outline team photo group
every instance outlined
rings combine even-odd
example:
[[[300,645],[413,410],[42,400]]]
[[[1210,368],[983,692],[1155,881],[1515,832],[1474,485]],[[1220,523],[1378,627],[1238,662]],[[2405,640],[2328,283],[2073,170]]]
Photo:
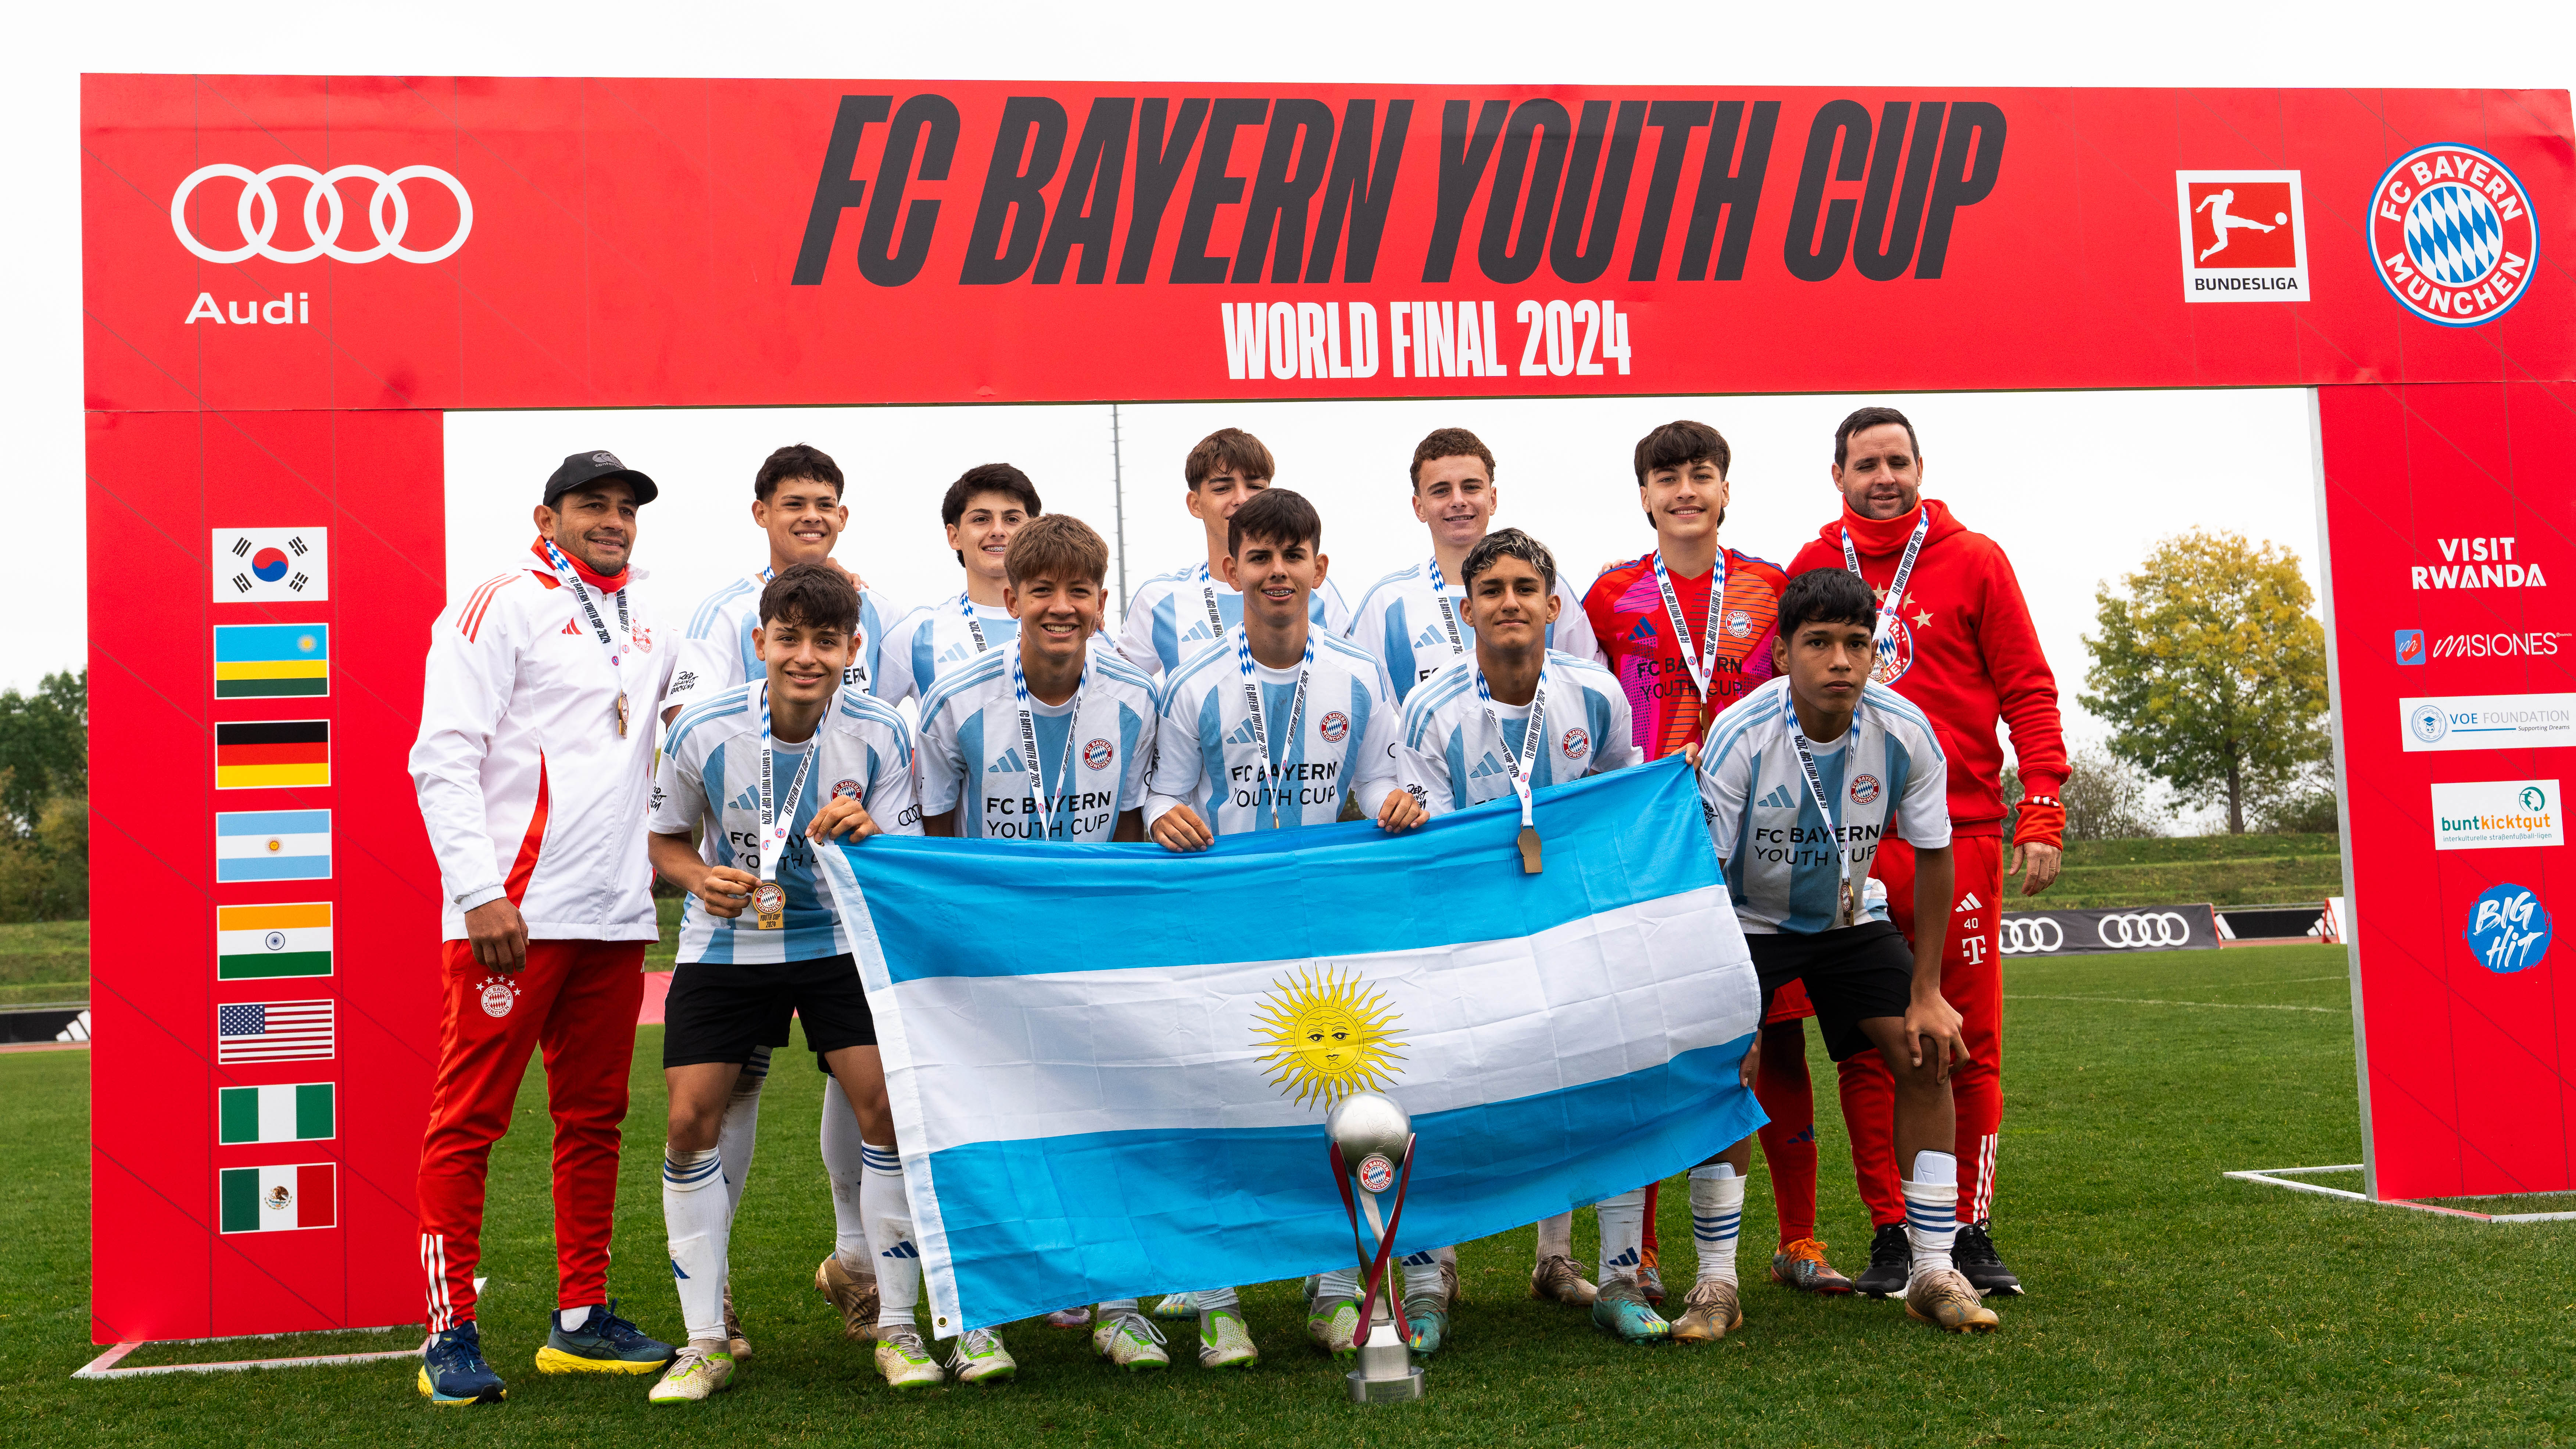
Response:
[[[1527,868],[1537,868],[1533,792],[1679,753],[1695,769],[1709,846],[1759,981],[1762,1014],[1741,1072],[1769,1122],[1687,1170],[1695,1265],[1667,1290],[1652,1184],[1598,1202],[1598,1264],[1576,1259],[1571,1212],[1539,1221],[1529,1289],[1628,1343],[1709,1343],[1746,1326],[1737,1247],[1757,1135],[1778,1211],[1769,1290],[1887,1299],[1933,1330],[1985,1334],[2000,1325],[1987,1300],[2023,1292],[1993,1234],[2002,1092],[1998,931],[2005,890],[2035,895],[2058,876],[2066,764],[2056,685],[2008,559],[1931,497],[1915,424],[1891,407],[1864,407],[1815,434],[1843,506],[1804,538],[1723,541],[1732,451],[1717,427],[1675,420],[1633,442],[1637,555],[1571,574],[1538,538],[1495,523],[1499,467],[1486,442],[1458,427],[1430,431],[1410,458],[1288,461],[1409,483],[1422,560],[1348,594],[1330,566],[1331,529],[1257,437],[1226,427],[1193,445],[1179,470],[1205,554],[1146,580],[1114,611],[1110,545],[1005,461],[966,468],[937,501],[962,587],[934,605],[901,607],[866,582],[869,553],[927,543],[928,491],[854,530],[842,467],[801,442],[750,465],[752,532],[680,544],[739,557],[742,573],[702,601],[660,598],[637,558],[657,483],[610,451],[573,454],[542,483],[529,549],[450,603],[433,627],[412,773],[445,894],[440,1048],[417,1188],[429,1335],[417,1387],[434,1404],[498,1403],[506,1382],[475,1321],[487,1163],[540,1048],[552,1121],[558,1307],[535,1368],[648,1377],[653,1403],[695,1402],[732,1387],[752,1350],[728,1278],[728,1245],[751,1165],[761,1091],[795,1020],[825,1082],[819,1138],[833,1231],[812,1281],[891,1388],[1003,1382],[1018,1370],[998,1328],[924,1332],[924,1279],[876,1021],[826,853],[846,850],[862,884],[869,837],[883,834],[1208,851],[1221,836],[1364,821],[1392,834],[1489,802],[1519,809]],[[668,1098],[660,1199],[681,1322],[652,1332],[616,1312],[607,1283],[620,1147],[659,882],[685,895],[661,1047]],[[1164,1298],[1067,1305],[1037,1322],[1083,1334],[1111,1369],[1167,1369],[1193,1324],[1202,1368],[1248,1369],[1262,1358],[1233,1286],[1173,1282]],[[1831,1060],[1872,1240],[1856,1273],[1838,1271],[1817,1231],[1818,1154],[1804,1024],[1812,1016]],[[1440,1352],[1459,1309],[1455,1248],[1414,1251],[1389,1268],[1415,1355]],[[1312,1348],[1349,1359],[1366,1336],[1361,1275],[1347,1266],[1304,1281]]]

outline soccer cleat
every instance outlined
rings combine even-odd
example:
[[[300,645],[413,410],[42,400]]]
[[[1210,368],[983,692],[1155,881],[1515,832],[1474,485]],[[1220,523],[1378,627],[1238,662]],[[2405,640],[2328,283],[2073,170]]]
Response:
[[[1901,1297],[1907,1293],[1911,1274],[1911,1246],[1903,1223],[1878,1225],[1872,1239],[1870,1264],[1853,1284],[1857,1292],[1868,1297],[1886,1299]]]
[[[947,1362],[947,1368],[961,1384],[993,1384],[1008,1381],[1016,1373],[1016,1363],[994,1330],[986,1328],[969,1330],[961,1335]]]
[[[1636,1274],[1640,1290],[1649,1304],[1659,1307],[1664,1302],[1665,1294],[1660,1278],[1659,1268],[1653,1264],[1642,1264]]]
[[[1168,1367],[1169,1357],[1163,1345],[1166,1341],[1160,1329],[1141,1313],[1121,1312],[1094,1327],[1091,1344],[1096,1354],[1118,1369],[1129,1371],[1158,1371]]]
[[[733,1357],[715,1340],[691,1341],[680,1349],[667,1370],[648,1394],[648,1403],[669,1404],[700,1402],[731,1387],[735,1368]]]
[[[1150,1311],[1150,1317],[1165,1321],[1188,1321],[1198,1319],[1200,1312],[1193,1293],[1173,1293],[1164,1295]]]
[[[1962,1333],[1987,1333],[1999,1326],[1999,1316],[1982,1305],[1975,1289],[1961,1272],[1954,1269],[1929,1271],[1916,1275],[1905,1296],[1908,1317],[1946,1331]]]
[[[1407,1331],[1406,1344],[1414,1353],[1428,1357],[1436,1352],[1445,1344],[1450,1318],[1448,1299],[1423,1294],[1406,1299],[1404,1305]]]
[[[1669,1341],[1672,1326],[1646,1302],[1634,1277],[1623,1275],[1614,1278],[1599,1287],[1590,1312],[1596,1326],[1632,1345],[1643,1345]]]
[[[734,1306],[728,1278],[724,1288],[723,1303],[726,1334],[726,1353],[738,1362],[751,1356],[751,1346],[741,1330],[741,1324]]]
[[[1045,1315],[1043,1320],[1047,1326],[1061,1329],[1078,1330],[1089,1327],[1092,1320],[1092,1310],[1088,1305],[1055,1310]]]
[[[1683,1343],[1715,1342],[1743,1324],[1738,1287],[1735,1283],[1712,1279],[1696,1282],[1685,1298],[1685,1312],[1671,1324],[1670,1333],[1673,1341]]]
[[[1786,1245],[1773,1255],[1770,1274],[1774,1281],[1797,1291],[1825,1295],[1847,1295],[1854,1291],[1853,1282],[1836,1270],[1825,1258],[1827,1244],[1816,1238],[1802,1238]]]
[[[1981,1295],[2020,1296],[2024,1291],[2018,1277],[2009,1270],[2000,1258],[1990,1236],[1990,1220],[1982,1220],[1960,1227],[1954,1240],[1953,1257],[1957,1269]]]
[[[1579,1306],[1589,1306],[1595,1302],[1598,1291],[1593,1283],[1584,1278],[1580,1264],[1563,1255],[1551,1255],[1539,1261],[1532,1273],[1531,1291],[1534,1298]]]
[[[551,1325],[547,1343],[535,1355],[535,1365],[542,1373],[656,1373],[673,1360],[676,1351],[672,1345],[645,1336],[635,1324],[616,1315],[616,1299],[605,1305],[594,1305],[582,1326],[569,1332],[561,1329],[559,1317]]]
[[[1310,1302],[1307,1327],[1310,1338],[1317,1346],[1337,1360],[1348,1361],[1356,1356],[1355,1339],[1360,1328],[1357,1299],[1343,1297]]]
[[[918,1328],[908,1324],[878,1327],[875,1354],[876,1366],[890,1388],[902,1391],[940,1385],[945,1377],[941,1368],[924,1347]]]
[[[1201,1366],[1208,1369],[1248,1369],[1258,1364],[1259,1352],[1239,1311],[1232,1309],[1216,1309],[1200,1314],[1198,1355]]]
[[[815,1275],[815,1287],[844,1318],[843,1337],[850,1341],[870,1341],[875,1338],[878,1309],[877,1281],[873,1274],[863,1276],[852,1274],[835,1255],[823,1259]]]
[[[420,1391],[434,1406],[499,1403],[506,1399],[506,1384],[482,1357],[477,1326],[470,1320],[432,1336],[425,1346],[417,1383]]]

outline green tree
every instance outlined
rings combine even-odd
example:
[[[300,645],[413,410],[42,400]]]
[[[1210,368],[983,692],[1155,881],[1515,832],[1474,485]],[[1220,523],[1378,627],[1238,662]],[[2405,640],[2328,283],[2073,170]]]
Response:
[[[77,797],[86,795],[86,673],[46,675],[33,696],[22,696],[15,688],[0,692],[0,832],[22,841],[38,834],[50,800],[57,796]]]
[[[2244,832],[2249,809],[2298,784],[2328,752],[2325,640],[2295,554],[2273,543],[2251,544],[2241,533],[2194,531],[2163,541],[2141,570],[2120,580],[2125,598],[2106,583],[2097,589],[2098,636],[2085,637],[2093,658],[2082,703],[2114,726],[2109,749],[2190,797],[2223,790],[2230,833]]]

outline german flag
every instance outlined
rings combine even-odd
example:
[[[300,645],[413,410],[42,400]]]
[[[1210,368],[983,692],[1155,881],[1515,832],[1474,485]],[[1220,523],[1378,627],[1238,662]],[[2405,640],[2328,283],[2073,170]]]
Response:
[[[322,786],[330,784],[328,720],[218,722],[216,726],[216,788],[223,789]]]

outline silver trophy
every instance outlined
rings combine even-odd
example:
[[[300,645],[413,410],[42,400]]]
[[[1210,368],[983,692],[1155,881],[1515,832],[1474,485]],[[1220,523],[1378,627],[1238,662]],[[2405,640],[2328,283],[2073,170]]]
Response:
[[[1363,1283],[1362,1311],[1356,1344],[1358,1367],[1345,1377],[1352,1401],[1363,1404],[1420,1400],[1425,1394],[1424,1370],[1412,1362],[1393,1282],[1392,1249],[1401,1214],[1414,1145],[1409,1115],[1387,1095],[1364,1090],[1345,1097],[1328,1112],[1326,1126],[1337,1183],[1353,1224],[1354,1244]],[[1392,1191],[1391,1206],[1382,1214],[1379,1197]],[[1363,1212],[1374,1250],[1361,1231]]]

